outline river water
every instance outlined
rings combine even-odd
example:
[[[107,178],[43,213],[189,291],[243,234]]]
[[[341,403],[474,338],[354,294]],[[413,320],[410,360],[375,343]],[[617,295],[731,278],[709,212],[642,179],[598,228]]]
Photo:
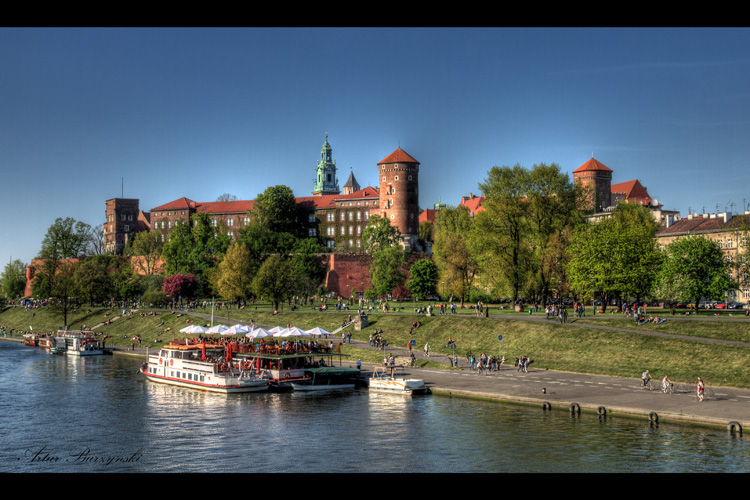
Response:
[[[104,472],[115,473],[142,472],[329,472],[333,473],[476,472],[743,472],[750,470],[750,448],[746,438],[732,436],[725,431],[684,426],[653,426],[648,422],[590,416],[572,417],[565,412],[543,412],[535,408],[436,396],[408,397],[369,393],[365,390],[334,394],[276,393],[218,395],[147,382],[137,371],[141,360],[120,356],[80,358],[52,355],[43,350],[0,340],[0,472]]]

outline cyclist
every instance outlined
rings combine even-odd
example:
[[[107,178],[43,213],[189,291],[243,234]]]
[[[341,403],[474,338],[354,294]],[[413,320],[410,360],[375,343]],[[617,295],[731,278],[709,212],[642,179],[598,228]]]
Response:
[[[662,381],[662,388],[663,392],[667,393],[672,384],[667,375],[665,375]]]
[[[647,369],[642,375],[643,386],[646,387],[651,379],[650,373]]]

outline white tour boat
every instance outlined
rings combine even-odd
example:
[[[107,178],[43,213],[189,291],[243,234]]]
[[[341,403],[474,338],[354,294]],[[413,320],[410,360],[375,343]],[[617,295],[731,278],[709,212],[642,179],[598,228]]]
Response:
[[[202,343],[188,343],[177,341],[160,348],[157,354],[149,356],[148,362],[142,365],[141,371],[149,380],[178,386],[214,392],[227,393],[259,392],[268,390],[270,386],[269,379],[256,372],[256,366],[245,360],[235,359],[226,355],[226,348],[222,345]]]
[[[86,331],[64,331],[60,330],[54,337],[50,349],[53,353],[64,354],[75,356],[88,356],[112,354],[111,349],[105,349],[103,341],[99,340],[92,332]]]
[[[373,371],[373,375],[368,381],[368,389],[373,392],[389,393],[406,395],[421,394],[428,394],[431,392],[422,379],[414,379],[396,378],[394,375],[394,367],[376,367]]]

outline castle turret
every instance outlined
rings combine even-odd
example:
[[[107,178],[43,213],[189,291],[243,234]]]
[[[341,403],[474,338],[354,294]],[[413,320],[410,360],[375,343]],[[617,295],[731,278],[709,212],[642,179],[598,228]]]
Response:
[[[418,240],[419,212],[418,185],[419,162],[399,147],[399,148],[378,163],[380,182],[380,206],[382,216],[389,219],[392,225],[398,228],[404,238],[404,244],[413,248]]]
[[[591,159],[572,172],[575,184],[579,182],[584,186],[590,187],[592,191],[591,196],[587,203],[587,206],[579,208],[585,209],[604,210],[611,205],[611,188],[612,170],[593,158]]]

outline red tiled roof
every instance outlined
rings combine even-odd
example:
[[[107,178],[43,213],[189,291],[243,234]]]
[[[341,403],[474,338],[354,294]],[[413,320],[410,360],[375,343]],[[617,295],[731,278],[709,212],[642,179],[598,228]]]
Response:
[[[436,214],[439,210],[431,209],[426,209],[420,214],[418,219],[419,223],[426,221],[428,221],[435,224],[435,220]]]
[[[417,161],[407,153],[399,147],[392,153],[378,163],[378,164],[391,163],[398,163],[402,162],[411,163],[420,163]]]
[[[624,182],[611,185],[611,193],[616,194],[624,194],[627,201],[632,202],[639,202],[644,205],[648,205],[652,199],[644,187],[640,183],[638,180],[632,180],[630,181]]]
[[[485,200],[485,196],[478,196],[472,195],[462,197],[459,205],[462,205],[468,208],[473,215],[486,209],[482,205]]]
[[[220,201],[214,202],[198,203],[196,209],[197,213],[206,213],[210,212],[217,213],[243,213],[251,210],[254,202],[253,200],[236,200],[234,201]]]
[[[196,202],[193,201],[184,197],[178,199],[168,203],[152,209],[151,212],[157,211],[170,210],[179,210],[192,208],[196,208]]]
[[[657,236],[665,236],[682,233],[704,233],[724,230],[741,229],[750,223],[750,215],[742,214],[744,215],[736,215],[726,222],[721,217],[705,218],[700,215],[691,219],[683,218],[673,223],[668,227],[663,227],[659,229]]]
[[[572,173],[587,171],[607,171],[612,172],[612,170],[593,158],[592,158],[572,172]]]
[[[298,204],[309,208],[319,209],[336,207],[335,206],[336,201],[344,200],[373,199],[379,199],[379,191],[375,188],[369,186],[349,194],[346,194],[302,197],[296,198]]]

